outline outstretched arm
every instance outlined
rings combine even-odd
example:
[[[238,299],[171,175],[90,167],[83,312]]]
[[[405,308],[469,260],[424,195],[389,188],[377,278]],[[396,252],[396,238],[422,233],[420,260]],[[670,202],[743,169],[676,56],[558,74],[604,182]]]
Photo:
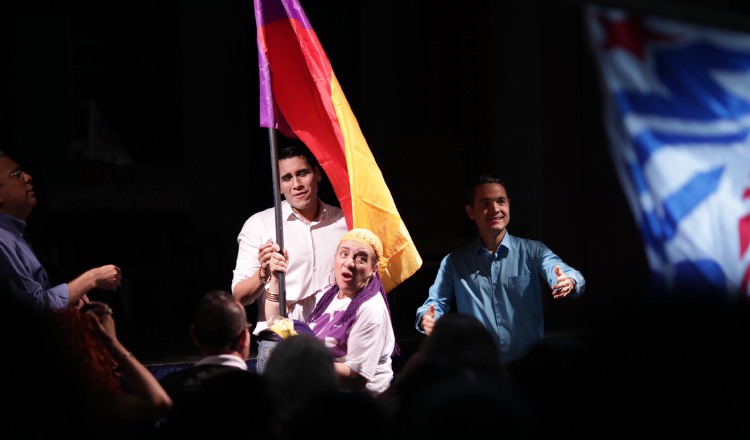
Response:
[[[559,299],[569,296],[567,295],[575,294],[576,290],[576,282],[573,278],[569,277],[562,271],[560,267],[556,265],[554,268],[555,274],[557,278],[557,283],[551,286],[554,299]]]
[[[120,287],[122,281],[121,270],[119,267],[110,264],[88,270],[68,283],[69,295],[69,306],[74,306],[78,305],[79,300],[86,298],[86,294],[94,288],[113,291]]]

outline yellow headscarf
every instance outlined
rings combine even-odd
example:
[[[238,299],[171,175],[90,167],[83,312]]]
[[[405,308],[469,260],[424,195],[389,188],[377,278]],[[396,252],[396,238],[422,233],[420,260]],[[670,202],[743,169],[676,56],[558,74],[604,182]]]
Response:
[[[339,243],[348,240],[355,241],[370,246],[374,253],[377,261],[380,262],[380,259],[383,254],[383,249],[382,242],[378,236],[368,229],[362,228],[354,228],[345,233],[341,238]]]

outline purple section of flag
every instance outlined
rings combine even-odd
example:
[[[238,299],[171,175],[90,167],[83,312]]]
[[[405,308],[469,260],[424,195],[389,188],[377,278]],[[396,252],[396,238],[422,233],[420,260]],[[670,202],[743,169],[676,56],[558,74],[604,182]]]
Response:
[[[260,108],[259,112],[260,126],[270,128],[280,128],[279,124],[286,126],[285,121],[278,121],[275,112],[275,105],[272,88],[270,66],[263,47],[261,48],[260,35],[263,31],[263,27],[271,23],[282,20],[297,20],[304,29],[311,29],[310,24],[298,0],[254,0],[256,26],[258,37],[259,89],[259,100]],[[290,130],[283,130],[290,133]]]
[[[310,29],[310,24],[298,0],[254,0],[255,7],[256,21],[259,27],[281,20],[296,20],[300,22],[303,28]]]
[[[259,81],[260,92],[259,94],[260,112],[260,127],[275,128],[274,105],[273,95],[271,87],[270,69],[267,57],[260,47],[260,43],[258,42]]]

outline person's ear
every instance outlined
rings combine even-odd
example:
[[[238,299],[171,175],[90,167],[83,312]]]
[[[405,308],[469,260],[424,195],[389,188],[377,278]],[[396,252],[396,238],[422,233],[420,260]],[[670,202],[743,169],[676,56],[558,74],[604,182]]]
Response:
[[[473,208],[471,205],[467,204],[465,206],[465,210],[467,215],[471,220],[475,220],[475,216],[474,213]]]
[[[190,326],[190,331],[191,339],[193,343],[196,347],[200,348],[200,344],[198,339],[196,335],[195,325],[194,324]]]
[[[251,342],[251,333],[250,328],[246,328],[246,330],[243,334],[238,340],[237,345],[237,351],[241,353],[247,349],[249,353],[249,349]]]

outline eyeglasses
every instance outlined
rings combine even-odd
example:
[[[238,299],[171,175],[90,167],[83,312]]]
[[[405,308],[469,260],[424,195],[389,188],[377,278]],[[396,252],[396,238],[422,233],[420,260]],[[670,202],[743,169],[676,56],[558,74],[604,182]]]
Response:
[[[16,168],[12,173],[10,173],[9,177],[23,179],[23,170],[19,167],[20,168]]]

